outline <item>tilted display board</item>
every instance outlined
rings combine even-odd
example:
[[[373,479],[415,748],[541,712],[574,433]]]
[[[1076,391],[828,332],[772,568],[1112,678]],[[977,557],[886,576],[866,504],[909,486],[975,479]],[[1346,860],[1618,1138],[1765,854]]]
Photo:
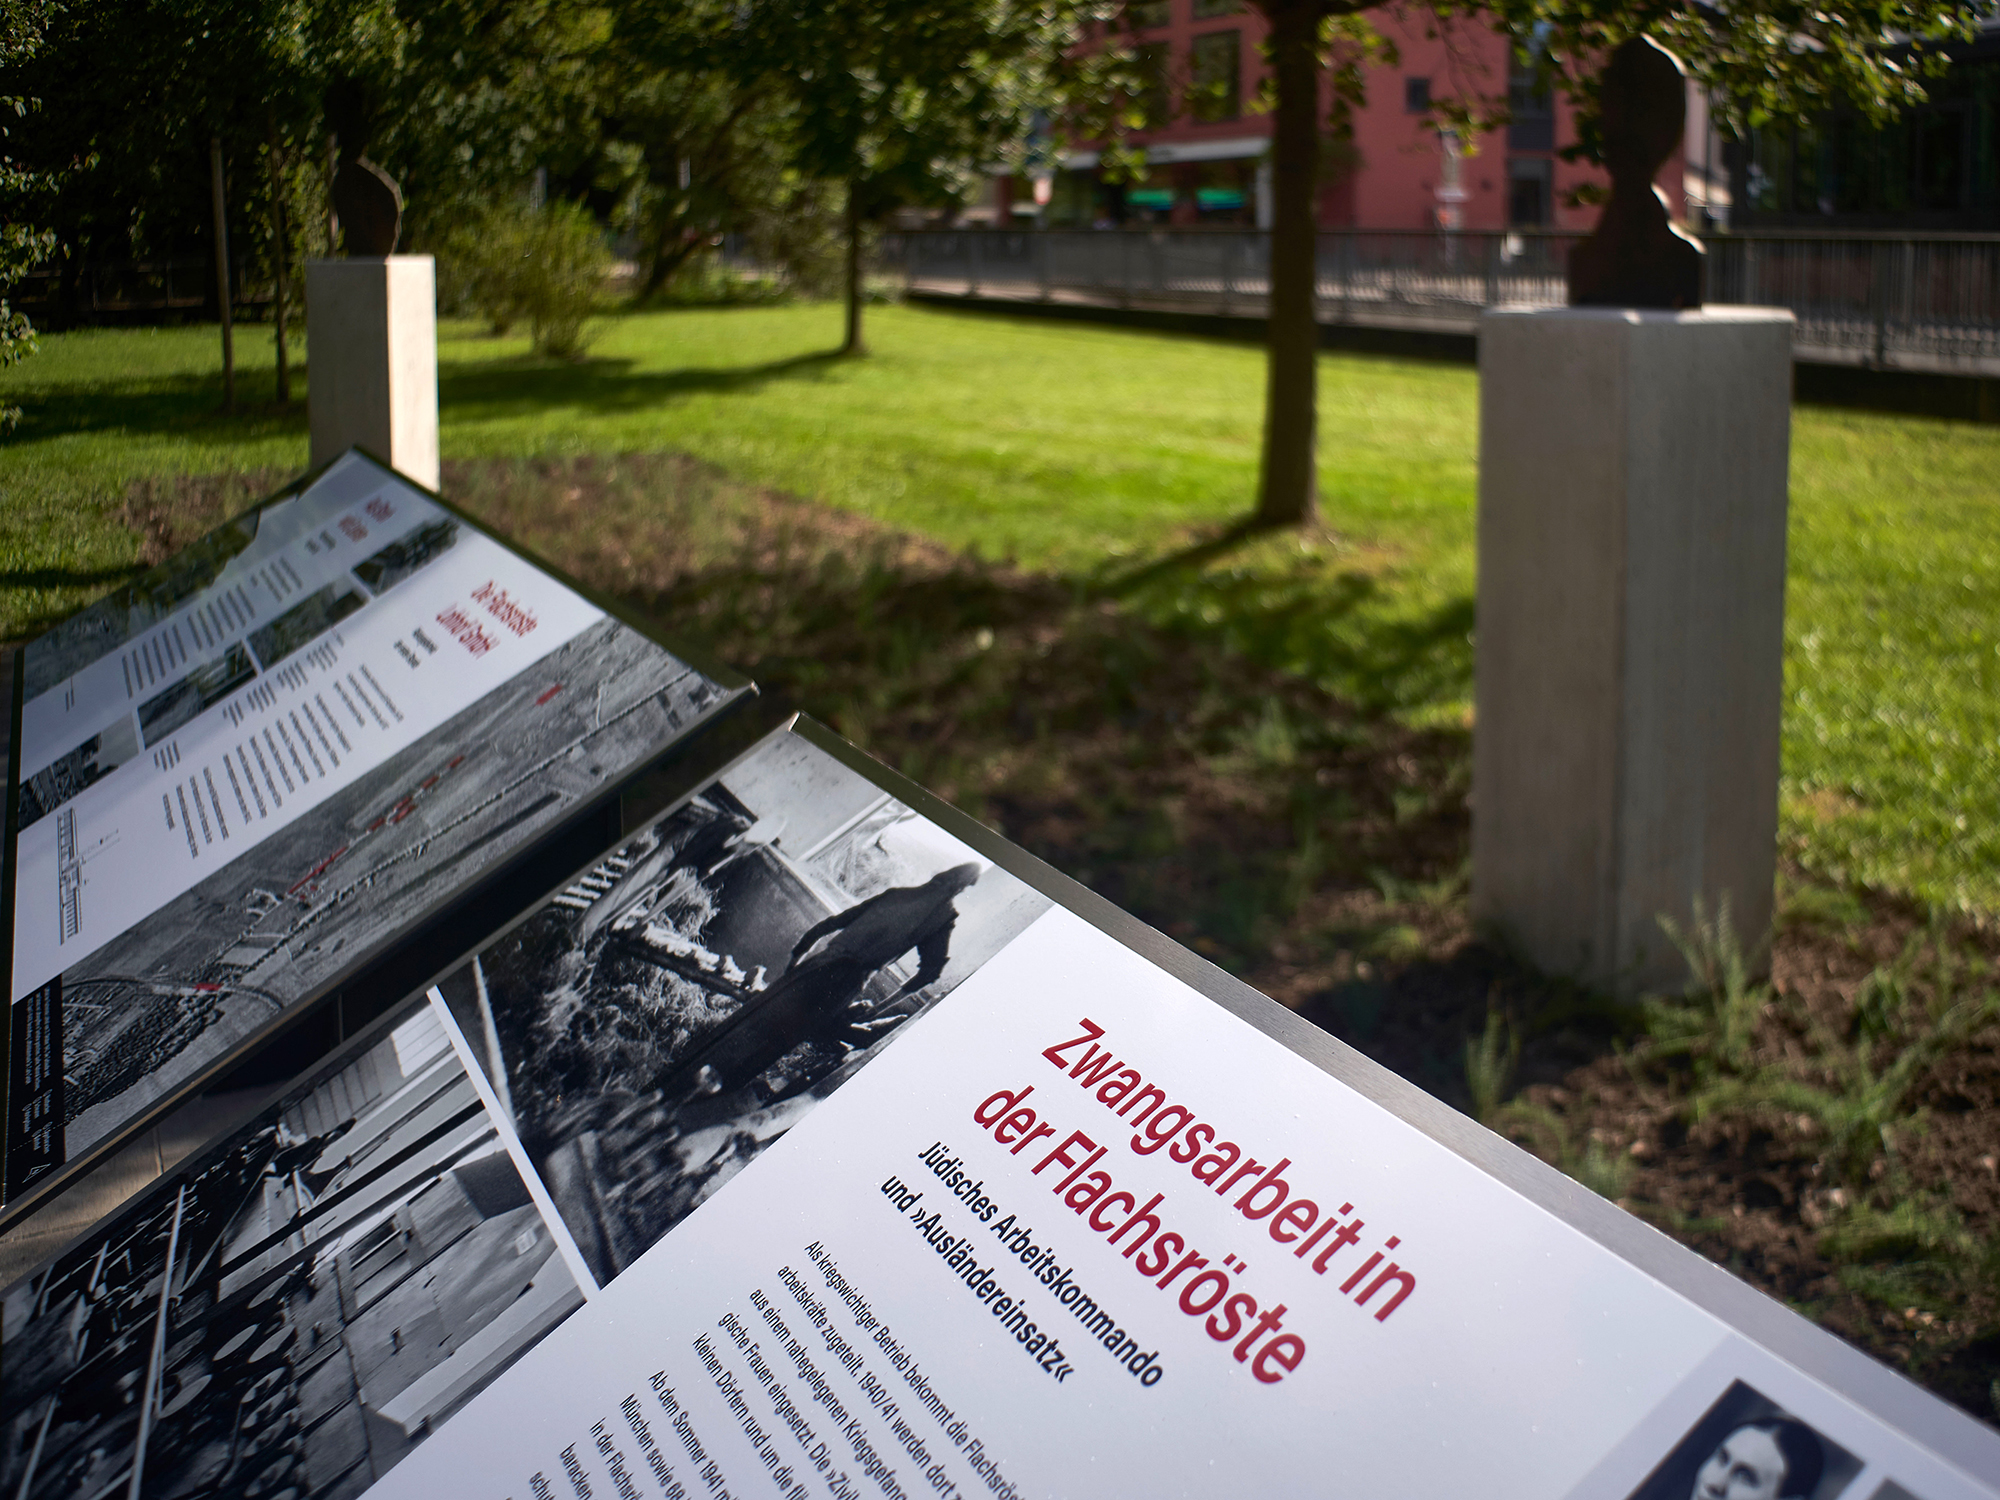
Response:
[[[261,1035],[374,963],[451,902],[465,899],[749,689],[740,677],[694,666],[386,467],[355,450],[286,494],[237,518],[23,648],[18,665],[22,699],[10,756],[15,780],[11,1020],[5,1087],[5,1192],[15,1197],[111,1145]]]
[[[15,1495],[489,1497],[493,1500],[1251,1495],[1968,1500],[2000,1494],[2000,1438],[1290,1015],[808,724],[768,737],[277,1099],[257,1118],[0,1298],[0,1492]]]

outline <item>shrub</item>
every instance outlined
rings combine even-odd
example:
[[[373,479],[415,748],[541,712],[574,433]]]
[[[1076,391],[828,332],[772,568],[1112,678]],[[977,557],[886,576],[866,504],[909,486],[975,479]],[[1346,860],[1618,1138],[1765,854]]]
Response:
[[[643,300],[647,305],[684,307],[767,306],[792,301],[792,289],[773,275],[740,273],[712,254],[697,254],[682,264],[658,291]]]
[[[448,311],[470,310],[486,318],[497,336],[521,323],[528,324],[536,352],[568,360],[580,356],[586,345],[585,322],[593,312],[612,261],[599,227],[584,209],[558,201],[536,211],[514,202],[493,206],[453,231],[442,248],[441,302]]]

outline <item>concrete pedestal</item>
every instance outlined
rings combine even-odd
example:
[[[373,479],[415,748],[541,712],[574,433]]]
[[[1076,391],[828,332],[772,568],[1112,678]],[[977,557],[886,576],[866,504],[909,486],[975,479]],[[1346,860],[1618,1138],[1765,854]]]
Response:
[[[430,256],[390,256],[307,262],[306,279],[309,350],[309,412],[311,463],[316,468],[358,443],[422,486],[436,489],[439,477],[438,417],[434,262]]]
[[[1725,896],[1746,950],[1770,925],[1775,870],[1793,316],[1780,310],[1723,308],[1687,313],[1581,309],[1491,311],[1482,318],[1477,671],[1473,790],[1473,914],[1539,967],[1624,996],[1683,987],[1687,969],[1658,918],[1690,924],[1698,898],[1711,917]]]

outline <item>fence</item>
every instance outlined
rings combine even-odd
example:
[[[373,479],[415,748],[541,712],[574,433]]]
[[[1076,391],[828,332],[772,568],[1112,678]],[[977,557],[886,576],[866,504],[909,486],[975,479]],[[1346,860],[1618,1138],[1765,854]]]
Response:
[[[2000,236],[1929,237],[1744,234],[1712,236],[1706,243],[1709,303],[1790,307],[1798,319],[1796,346],[1802,358],[1956,370],[2000,363]],[[882,256],[915,289],[987,297],[1262,315],[1267,293],[1268,234],[1249,230],[1003,231],[912,231],[886,237]],[[1319,234],[1317,284],[1320,321],[1469,331],[1480,309],[1500,304],[1561,305],[1568,251],[1580,235],[1539,232],[1411,232],[1352,230]]]
[[[132,314],[185,313],[213,305],[216,287],[213,258],[206,256],[185,256],[147,262],[85,263],[77,268],[74,313],[83,322]],[[10,299],[42,321],[48,318],[61,300],[61,271],[44,267],[24,275]],[[246,284],[240,265],[234,268],[232,306],[240,311],[266,307],[274,299],[271,284]]]

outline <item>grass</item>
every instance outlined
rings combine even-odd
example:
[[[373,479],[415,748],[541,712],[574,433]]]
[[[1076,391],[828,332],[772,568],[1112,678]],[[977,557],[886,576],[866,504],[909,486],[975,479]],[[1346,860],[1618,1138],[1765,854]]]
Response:
[[[1801,691],[1836,727],[1879,706],[1961,724],[1936,742],[1987,735],[1976,690],[1935,642],[1981,630],[1978,608],[1937,583],[1944,558],[1966,572],[1992,526],[1975,505],[1985,433],[1933,424],[1801,413],[1795,508],[1787,837],[1848,880],[1786,878],[1770,983],[1751,982],[1720,919],[1687,936],[1702,982],[1690,998],[1621,1016],[1472,942],[1465,921],[1473,382],[1462,369],[1381,361],[1327,360],[1328,534],[1223,545],[1219,532],[1247,494],[1257,368],[1253,353],[1224,346],[898,312],[878,318],[879,356],[859,366],[810,357],[833,323],[818,309],[619,320],[583,369],[544,366],[454,329],[445,340],[446,491],[509,535],[709,644],[883,758],[1244,978],[1983,1417],[2000,1406],[2000,1025],[1995,1024],[1991,873],[1944,844],[1976,914],[1948,920],[1853,880],[1909,868],[1916,847],[1864,777],[1949,777],[1970,752],[1960,745],[1923,766],[1867,764],[1868,737],[1803,736],[1808,754],[1855,757],[1834,798],[1799,774]],[[215,418],[205,339],[179,334],[54,341],[40,388],[16,380],[33,425],[0,458],[20,560],[4,604],[14,625],[90,592],[50,539],[58,522],[119,569],[182,544],[304,460],[298,417]],[[989,390],[987,430],[932,433],[948,413],[977,413]],[[1873,660],[1890,622],[1910,645],[1893,671]],[[121,339],[156,361],[150,372],[117,375]],[[1141,446],[1169,494],[1146,513]]]
[[[1470,704],[1476,409],[1475,375],[1456,366],[1344,356],[1322,360],[1323,534],[1200,548],[1247,507],[1254,471],[1263,366],[1257,350],[1224,343],[898,307],[872,313],[873,359],[833,361],[837,310],[798,307],[654,313],[605,320],[587,363],[555,366],[467,325],[446,325],[440,340],[443,451],[459,459],[672,451],[696,456],[741,481],[813,498],[960,550],[1123,593],[1150,618],[1212,626],[1251,659],[1418,726],[1465,725]],[[2000,717],[1993,708],[2000,665],[2000,429],[1800,408],[1795,424],[1783,799],[1786,851],[1830,880],[1902,891],[1958,909],[2000,911]],[[124,497],[141,476],[303,466],[303,414],[269,408],[269,332],[243,330],[244,388],[265,403],[232,420],[219,416],[213,329],[188,329],[53,336],[36,359],[0,377],[0,395],[27,409],[21,433],[0,448],[0,629],[24,634],[114,582],[138,554]],[[1177,553],[1194,566],[1148,567]]]

